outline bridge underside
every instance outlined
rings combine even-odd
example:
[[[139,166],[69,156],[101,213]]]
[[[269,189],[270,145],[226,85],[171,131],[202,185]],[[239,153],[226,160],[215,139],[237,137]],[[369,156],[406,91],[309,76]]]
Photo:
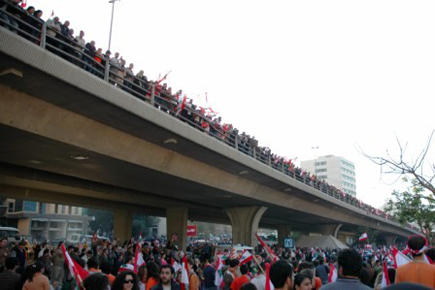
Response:
[[[399,235],[407,235],[408,231],[370,216],[268,167],[180,122],[160,111],[47,52],[33,47],[20,52],[28,44],[24,42],[14,49],[23,60],[17,60],[0,51],[0,195],[52,202],[66,202],[83,206],[128,209],[150,214],[164,216],[168,208],[180,207],[188,208],[188,219],[225,223],[231,223],[225,209],[236,207],[256,206],[268,208],[260,220],[260,226],[274,228],[280,225],[287,225],[294,231],[318,230],[319,226],[340,223],[342,231],[352,231],[356,225],[365,225]],[[34,61],[40,70],[26,64]],[[176,140],[176,144],[172,143],[166,140]],[[2,50],[10,49],[5,45]]]

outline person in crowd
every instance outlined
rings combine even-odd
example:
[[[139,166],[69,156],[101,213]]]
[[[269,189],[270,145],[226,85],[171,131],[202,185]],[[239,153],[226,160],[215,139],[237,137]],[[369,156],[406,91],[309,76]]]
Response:
[[[248,268],[246,264],[242,264],[244,265],[241,265],[239,269],[240,269],[241,276],[238,277],[234,279],[230,287],[231,290],[240,290],[243,285],[250,282],[250,279],[248,275]]]
[[[99,265],[98,261],[96,257],[93,257],[86,262],[86,263],[88,271],[91,274],[96,273],[100,273]]]
[[[423,256],[427,248],[427,241],[425,237],[418,235],[412,235],[408,240],[407,245],[410,252],[413,258],[412,262],[408,263],[397,268],[396,273],[396,283],[407,282],[416,283],[424,285],[431,288],[435,288],[435,266],[426,263]]]
[[[1,238],[0,241],[0,273],[4,269],[6,260],[9,256],[10,254],[8,248],[8,242],[7,238]]]
[[[106,290],[110,289],[109,286],[109,281],[108,277],[100,273],[95,274],[87,276],[83,282],[83,288],[86,290]]]
[[[134,272],[130,271],[126,271],[117,275],[112,287],[111,290],[139,290],[139,284],[137,276]]]
[[[294,280],[294,290],[312,290],[313,288],[312,281],[313,277],[307,274],[303,273],[298,273],[300,274],[295,275]]]
[[[255,285],[257,290],[265,290],[266,278],[264,271],[265,271],[266,267],[263,261],[259,266],[257,264],[257,272],[255,276],[250,282],[251,283]]]
[[[134,63],[130,63],[130,65],[126,68],[125,69],[125,75],[124,86],[129,89],[126,90],[131,93],[132,85],[134,82],[135,76],[133,72],[134,65],[132,64]]]
[[[205,255],[204,258],[203,276],[204,278],[204,290],[216,290],[217,288],[215,284],[215,281],[216,271],[212,264],[214,262],[213,257],[208,256],[210,255]]]
[[[1,273],[0,274],[0,285],[2,290],[19,290],[20,282],[21,275],[15,272],[17,268],[18,263],[17,259],[12,257],[8,257],[6,260],[5,265],[6,270]]]
[[[160,282],[153,288],[151,289],[156,290],[180,290],[180,286],[176,283],[175,284],[174,278],[175,272],[173,267],[172,266],[165,264],[167,265],[162,265],[160,268],[160,273],[159,278],[160,276]]]
[[[195,272],[193,268],[194,264],[194,260],[190,257],[188,259],[187,257],[188,270],[189,286],[189,290],[199,290],[200,288],[200,282],[199,278]]]
[[[47,276],[43,275],[43,266],[39,263],[35,263],[26,267],[26,278],[27,278],[23,286],[22,290],[48,290],[50,289],[50,285],[49,280]]]
[[[254,284],[250,283],[248,283],[244,284],[241,288],[241,290],[258,290],[256,286]]]
[[[159,275],[160,270],[158,265],[153,261],[148,261],[146,265],[147,272],[146,289],[146,290],[150,290],[159,283],[160,279],[160,273]]]
[[[329,270],[328,266],[324,264],[324,260],[321,256],[318,261],[319,263],[319,264],[315,269],[316,276],[320,278],[322,282],[323,285],[326,285],[328,282],[328,278]]]
[[[65,260],[63,256],[62,249],[58,246],[51,259],[52,259],[53,268],[51,279],[52,277],[52,281],[57,281],[55,282],[59,285],[57,286],[62,286],[62,284],[64,277],[64,268]]]
[[[91,73],[95,75],[95,71],[93,67],[93,60],[95,56],[97,51],[95,47],[95,41],[92,40],[92,41],[86,44],[85,47],[83,58],[83,61],[87,64],[86,66],[86,70]]]
[[[106,275],[108,277],[110,286],[112,286],[116,278],[112,273],[113,268],[112,264],[108,261],[102,261],[100,265],[100,269],[102,273]]]
[[[237,273],[239,262],[237,259],[233,259],[229,261],[229,267],[225,273],[223,278],[224,282],[224,290],[228,290],[231,289],[231,286],[235,278],[237,278]]]
[[[287,262],[283,260],[280,260],[276,262],[270,267],[270,279],[275,289],[276,290],[289,290],[293,289],[293,273],[294,275],[293,267]]]
[[[359,279],[359,275],[361,271],[362,267],[362,258],[360,254],[354,249],[344,249],[339,252],[337,259],[338,265],[338,274],[340,278],[335,282],[325,285],[320,288],[321,290],[344,289],[342,290],[351,289],[358,290],[373,289],[361,283]]]
[[[11,253],[11,257],[16,257],[18,261],[18,267],[17,272],[22,275],[24,275],[25,274],[26,264],[27,263],[25,245],[26,247],[26,242],[23,240],[19,242],[17,246],[12,249]]]
[[[147,270],[146,265],[146,264],[142,265],[141,265],[138,270],[139,290],[146,290]]]
[[[100,77],[104,76],[103,75],[104,69],[102,65],[102,60],[103,62],[104,57],[102,48],[98,48],[94,56],[94,63],[95,71],[99,72],[98,73],[97,75]]]

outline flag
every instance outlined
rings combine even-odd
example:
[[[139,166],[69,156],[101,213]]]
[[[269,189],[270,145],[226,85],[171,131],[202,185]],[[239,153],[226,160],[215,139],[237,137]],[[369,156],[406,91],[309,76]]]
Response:
[[[253,255],[247,250],[245,250],[242,255],[240,259],[239,258],[240,262],[239,265],[242,265],[248,263],[253,260]]]
[[[26,8],[27,4],[27,0],[22,0],[21,2],[21,6],[22,8]]]
[[[166,80],[167,77],[171,71],[170,71],[164,75],[163,78],[162,78],[157,81],[157,84],[159,84],[163,81]],[[160,76],[158,77],[160,78]]]
[[[181,279],[181,283],[183,283],[185,287],[185,289],[188,289],[189,279],[188,271],[189,273],[188,267],[188,263],[187,258],[185,255],[182,260],[182,269],[181,267],[182,274]]]
[[[79,287],[79,289],[82,289],[82,283],[85,278],[89,275],[89,273],[79,265],[76,261],[71,258],[69,254],[66,250],[65,245],[63,242],[61,246],[64,258],[70,271],[71,275],[75,279],[76,283]]]
[[[122,265],[121,265],[118,271],[118,274],[122,272],[129,271],[134,271],[134,266],[131,264],[124,264]]]
[[[359,238],[359,241],[364,241],[368,239],[368,237],[367,233],[363,233]]]
[[[338,276],[337,269],[336,269],[334,264],[330,264],[330,271],[328,277],[328,283],[331,283],[336,281]]]
[[[174,260],[176,259],[171,258],[171,266],[174,268],[174,272],[176,273],[183,267],[176,261]]]
[[[384,288],[390,285],[390,282],[388,274],[387,262],[385,260],[383,263],[383,271],[382,275],[381,288]]]
[[[177,107],[176,110],[176,116],[178,116],[185,108],[186,100],[187,98],[185,94],[182,101]]]
[[[146,263],[145,262],[143,258],[143,255],[141,251],[140,243],[137,243],[136,248],[135,256],[134,269],[134,273],[138,273],[138,271],[139,267]]]
[[[266,281],[265,290],[271,290],[270,272],[270,264],[268,263],[266,263]]]
[[[403,253],[396,248],[393,248],[394,266],[397,270],[397,267],[399,267],[408,263],[412,261]]]
[[[256,234],[255,233],[256,238],[257,238],[261,245],[266,251],[269,256],[272,260],[274,262],[275,262],[280,259],[277,256],[269,246]]]
[[[235,259],[236,257],[236,250],[233,248],[230,253],[229,256],[230,259]]]
[[[220,289],[223,282],[223,260],[220,254],[219,256],[218,254],[217,259],[216,269],[215,278],[215,285]]]

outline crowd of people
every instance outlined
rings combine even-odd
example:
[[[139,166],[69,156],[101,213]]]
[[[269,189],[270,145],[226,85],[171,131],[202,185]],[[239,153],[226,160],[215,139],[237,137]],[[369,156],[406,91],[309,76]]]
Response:
[[[173,239],[165,243],[158,240],[151,241],[131,240],[122,244],[118,241],[93,240],[91,244],[71,245],[65,248],[63,244],[56,245],[44,244],[28,245],[24,240],[15,245],[8,245],[7,239],[2,239],[0,245],[0,290],[13,290],[59,289],[68,290],[76,289],[97,290],[251,290],[294,289],[298,290],[325,289],[380,289],[390,285],[388,289],[435,289],[435,266],[429,263],[435,259],[435,248],[429,249],[425,238],[421,236],[411,236],[408,241],[406,250],[411,260],[402,266],[398,257],[385,247],[366,252],[363,248],[343,249],[298,248],[288,249],[277,246],[260,245],[253,248],[252,253],[247,251],[239,252],[229,249],[220,250],[216,245],[205,243],[189,244],[185,252],[178,249],[178,241]],[[401,283],[409,288],[400,288]]]
[[[46,48],[54,53],[100,78],[104,78],[115,86],[145,101],[150,102],[157,108],[224,142],[242,152],[296,179],[348,204],[374,215],[395,221],[394,217],[361,201],[354,196],[341,190],[319,178],[314,174],[305,171],[294,164],[294,160],[285,158],[273,153],[270,148],[259,145],[255,137],[244,132],[240,133],[233,125],[223,123],[221,118],[210,107],[206,108],[195,105],[192,99],[183,98],[182,90],[175,92],[164,82],[168,74],[156,81],[148,80],[141,69],[136,75],[133,71],[134,67],[133,63],[128,64],[118,51],[112,56],[111,51],[107,50],[103,54],[103,49],[96,47],[95,41],[86,42],[84,31],[80,31],[78,36],[74,35],[74,31],[70,26],[70,21],[66,20],[62,23],[58,17],[50,17],[46,23],[41,19],[43,12],[31,6],[24,10],[21,0],[0,0],[0,24],[38,44],[41,43],[41,28],[46,26]]]

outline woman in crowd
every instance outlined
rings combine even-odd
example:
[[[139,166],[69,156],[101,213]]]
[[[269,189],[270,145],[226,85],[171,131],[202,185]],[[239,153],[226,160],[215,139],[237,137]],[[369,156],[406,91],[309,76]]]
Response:
[[[27,278],[24,284],[22,289],[25,290],[48,290],[50,289],[50,285],[49,280],[44,274],[43,276],[43,267],[41,263],[34,263],[36,264],[29,265],[26,269],[26,278]]]
[[[146,286],[146,290],[150,290],[156,285],[159,283],[159,267],[155,262],[151,261],[149,261],[146,266],[147,270],[147,277]]]
[[[96,274],[89,275],[83,282],[83,288],[86,290],[106,290],[110,289],[109,286],[109,280],[107,276],[103,274],[99,273],[94,273]]]
[[[301,274],[297,274],[294,279],[294,290],[312,290],[313,288],[312,281],[313,277],[308,275],[304,273],[299,273]]]
[[[140,290],[144,290],[146,289],[147,271],[146,265],[144,264],[145,265],[141,265],[138,270],[139,288]]]
[[[137,275],[131,271],[125,271],[117,275],[111,290],[139,290],[139,285]]]

